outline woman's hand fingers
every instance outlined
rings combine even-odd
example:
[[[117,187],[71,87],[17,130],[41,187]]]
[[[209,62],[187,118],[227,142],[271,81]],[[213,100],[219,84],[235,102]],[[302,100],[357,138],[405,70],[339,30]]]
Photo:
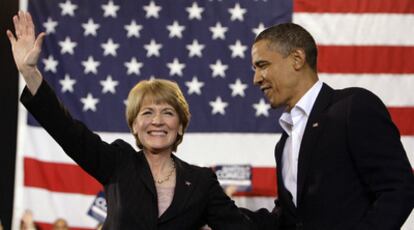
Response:
[[[40,33],[36,39],[34,25],[31,16],[28,12],[19,11],[18,14],[13,17],[13,22],[15,30],[15,35],[9,30],[6,32],[12,47],[12,51],[16,66],[23,77],[31,93],[34,95],[39,87],[42,81],[42,76],[40,72],[36,67],[41,51],[41,47],[45,37],[45,33]]]
[[[43,43],[44,39],[46,35],[46,33],[45,32],[41,32],[38,36],[35,41],[35,48],[39,49],[40,50]]]
[[[20,35],[20,31],[19,18],[16,14],[14,17],[13,15],[13,22],[15,30],[16,37],[19,37]]]
[[[39,58],[41,50],[41,47],[44,40],[45,34],[43,31],[41,34],[40,33],[36,39],[33,50],[31,52],[30,51],[26,57],[25,63],[30,66],[31,66],[35,67]]]
[[[28,25],[28,30],[27,32],[29,36],[35,36],[34,24],[31,16],[29,13],[26,13],[26,21]]]
[[[16,41],[16,39],[12,32],[10,30],[6,30],[8,31],[6,32],[10,42],[13,47]]]
[[[20,72],[25,73],[32,72],[36,65],[40,55],[41,49],[42,44],[46,33],[41,33],[36,39],[35,34],[35,30],[33,22],[31,15],[27,12],[19,11],[18,14],[13,17],[13,21],[15,29],[15,37],[10,30],[7,31],[7,35],[9,39],[12,46],[12,50],[16,65]]]
[[[13,17],[13,22],[15,30],[15,32],[17,40],[23,38],[33,38],[34,40],[35,33],[33,21],[30,14],[27,12],[19,11],[18,14]]]
[[[21,11],[19,11],[18,14],[18,25],[19,31],[16,30],[16,33],[19,32],[19,36],[25,36],[26,34],[26,25],[25,12]],[[19,40],[19,37],[18,38]]]

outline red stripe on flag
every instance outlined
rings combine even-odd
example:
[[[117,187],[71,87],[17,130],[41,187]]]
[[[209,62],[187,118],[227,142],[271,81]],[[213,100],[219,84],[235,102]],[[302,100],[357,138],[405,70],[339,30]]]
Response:
[[[35,229],[49,230],[53,229],[53,224],[49,223],[37,222],[35,222],[37,228]],[[72,230],[92,230],[95,228],[85,228],[75,227],[69,226],[69,229]]]
[[[410,0],[310,0],[294,0],[294,12],[325,13],[414,13],[414,1]]]
[[[388,74],[397,73],[414,73],[414,65],[411,63],[414,58],[414,47],[377,46],[329,46],[319,45],[318,48],[318,68],[319,72],[328,73],[390,73]]]
[[[234,195],[238,196],[277,196],[277,187],[276,172],[276,168],[267,168],[256,167],[252,168],[252,190],[248,192],[239,192]]]
[[[58,163],[45,162],[30,158],[24,158],[24,184],[25,186],[42,188],[56,192],[77,193],[91,195],[96,195],[98,191],[102,190],[102,185],[89,175],[77,165]]]
[[[392,119],[398,128],[402,136],[403,135],[414,135],[414,107],[390,107],[388,109],[391,115]]]
[[[42,188],[47,190],[56,192],[77,193],[91,195],[96,195],[103,187],[93,178],[77,165],[45,162],[30,158],[24,158],[25,176],[24,182],[25,186]],[[276,196],[276,172],[275,168],[252,168],[252,190],[242,194],[248,196]]]

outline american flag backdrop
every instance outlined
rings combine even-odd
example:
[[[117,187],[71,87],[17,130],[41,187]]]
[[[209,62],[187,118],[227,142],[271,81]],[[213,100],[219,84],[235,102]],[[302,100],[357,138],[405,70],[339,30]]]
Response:
[[[38,67],[73,116],[83,121],[108,142],[121,138],[134,145],[134,140],[127,127],[124,116],[125,100],[130,88],[140,80],[158,77],[177,81],[189,102],[192,117],[189,128],[177,152],[177,156],[195,165],[210,166],[225,164],[252,165],[252,191],[235,194],[236,204],[254,209],[261,207],[273,208],[273,200],[277,195],[273,151],[281,130],[277,121],[281,111],[272,110],[260,91],[252,85],[253,73],[251,69],[250,47],[255,36],[266,27],[279,23],[293,21],[305,27],[314,35],[319,47],[318,69],[322,80],[335,88],[358,86],[371,90],[385,102],[402,135],[402,140],[412,165],[414,161],[414,74],[414,1],[410,0],[274,0],[99,0],[21,0],[23,9],[31,11],[38,32],[43,31],[47,33]],[[32,210],[36,223],[47,230],[55,219],[62,217],[68,220],[71,229],[93,229],[98,223],[86,213],[102,186],[79,168],[60,148],[22,107],[19,113],[18,157],[15,196],[14,227],[25,209]],[[405,224],[404,229],[414,229],[413,217]]]

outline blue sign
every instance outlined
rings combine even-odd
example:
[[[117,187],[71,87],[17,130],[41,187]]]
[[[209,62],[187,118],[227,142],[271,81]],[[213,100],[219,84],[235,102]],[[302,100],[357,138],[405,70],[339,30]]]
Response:
[[[215,172],[222,187],[234,186],[238,189],[235,191],[241,191],[246,192],[251,190],[252,180],[252,175],[251,166],[249,165],[218,165],[214,167]]]
[[[103,191],[100,191],[97,195],[88,212],[88,215],[95,219],[99,222],[102,223],[104,222],[107,215],[107,203]]]

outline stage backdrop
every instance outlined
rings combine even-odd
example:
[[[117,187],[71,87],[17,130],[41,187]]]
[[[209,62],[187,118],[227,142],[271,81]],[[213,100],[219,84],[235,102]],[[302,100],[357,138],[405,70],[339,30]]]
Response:
[[[259,89],[252,85],[253,72],[251,68],[250,46],[257,33],[273,24],[292,21],[304,26],[314,35],[319,47],[318,67],[321,79],[335,88],[354,86],[364,87],[376,93],[386,104],[402,135],[402,140],[412,164],[414,163],[414,112],[413,108],[414,68],[414,2],[409,0],[314,0],[310,1],[268,0],[177,0],[173,1],[153,0],[125,1],[117,0],[91,1],[73,0],[23,0],[21,6],[32,13],[38,32],[43,31],[47,33],[39,66],[46,79],[73,116],[83,121],[105,140],[110,142],[119,138],[135,144],[124,120],[125,99],[130,88],[140,80],[155,77],[170,79],[178,82],[190,104],[192,119],[183,143],[178,149],[177,156],[191,163],[204,166],[249,164],[252,168],[252,186],[249,192],[235,194],[237,204],[255,209],[259,207],[273,208],[272,200],[277,196],[273,150],[281,130],[277,122],[280,111],[271,110]],[[36,222],[46,230],[58,216],[67,219],[72,229],[91,229],[97,225],[97,221],[86,214],[101,186],[77,166],[73,162],[22,107],[19,118],[18,155],[14,221],[15,227],[24,210],[31,209]],[[409,219],[403,229],[414,229],[414,221]]]

